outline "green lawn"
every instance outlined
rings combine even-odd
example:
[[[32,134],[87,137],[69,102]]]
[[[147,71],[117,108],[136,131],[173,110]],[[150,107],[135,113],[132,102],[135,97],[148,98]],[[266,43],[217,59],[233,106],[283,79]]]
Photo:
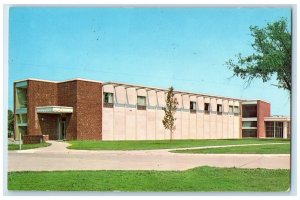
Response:
[[[22,150],[37,148],[49,146],[51,144],[49,143],[39,143],[37,144],[22,144]],[[8,150],[19,150],[19,145],[17,144],[9,144],[8,146]]]
[[[72,145],[68,147],[69,149],[88,150],[139,150],[160,149],[176,148],[195,147],[207,146],[222,145],[247,144],[271,143],[278,142],[285,142],[289,143],[291,141],[288,139],[231,139],[217,140],[211,139],[209,140],[173,140],[170,142],[169,140],[137,141],[79,141],[81,140],[67,141]]]
[[[178,150],[176,150],[170,152],[179,153],[184,153],[203,154],[207,154],[211,153],[216,154],[290,154],[290,144],[270,144],[268,145],[264,145],[248,146],[228,147],[217,148],[199,149]]]
[[[12,190],[33,191],[37,190],[42,191],[129,191],[216,191],[288,191],[290,184],[290,170],[247,169],[227,168],[203,167],[199,167],[184,171],[108,171],[104,170],[98,171],[77,171],[33,172],[8,172],[8,190]]]

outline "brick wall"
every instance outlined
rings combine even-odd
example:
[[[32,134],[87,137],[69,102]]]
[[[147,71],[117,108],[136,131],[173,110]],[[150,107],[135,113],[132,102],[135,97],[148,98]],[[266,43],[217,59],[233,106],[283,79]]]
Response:
[[[63,117],[66,119],[66,140],[79,139],[102,139],[101,132],[102,134],[102,85],[101,83],[76,80],[67,82],[57,83],[29,80],[28,83],[27,97],[28,107],[28,135],[35,135],[48,134],[50,139],[57,139],[57,121]],[[66,106],[73,107],[73,114],[36,114],[36,108],[40,106]]]
[[[77,81],[77,139],[102,139],[102,134],[101,136],[102,130],[102,84],[94,82]]]
[[[23,139],[23,144],[34,144],[48,141],[49,140],[49,136],[47,135],[24,135],[22,139]]]
[[[41,134],[45,135],[49,135],[49,139],[51,140],[55,140],[58,139],[57,136],[57,125],[58,115],[46,114],[38,114],[38,121],[41,132]]]
[[[66,139],[68,140],[72,140],[77,139],[77,90],[77,81],[72,81],[68,82],[58,83],[57,88],[58,86],[58,97],[57,95],[58,101],[58,105],[61,106],[66,106],[73,107],[73,113],[71,114],[67,114],[65,115],[66,119]]]
[[[42,134],[42,131],[40,126],[38,114],[36,112],[36,107],[43,106],[48,106],[57,105],[57,87],[56,83],[38,81],[30,80],[28,81],[27,98],[27,112],[28,122],[27,133],[30,135],[38,135]]]
[[[270,115],[270,105],[269,103],[258,100],[257,103],[257,137],[260,138],[264,138],[266,137],[265,128],[264,117],[269,117]]]

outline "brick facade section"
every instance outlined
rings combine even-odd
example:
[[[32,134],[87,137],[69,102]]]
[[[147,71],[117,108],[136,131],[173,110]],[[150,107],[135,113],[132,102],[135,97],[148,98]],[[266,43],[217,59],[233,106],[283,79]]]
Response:
[[[38,114],[38,123],[42,134],[45,135],[49,135],[49,139],[52,140],[57,140],[57,125],[58,117],[57,115],[47,114]]]
[[[266,137],[265,128],[264,117],[270,117],[270,105],[269,103],[258,100],[257,103],[257,137],[260,138],[264,138]]]
[[[77,139],[77,81],[68,81],[70,82],[65,82],[57,84],[58,90],[58,97],[57,95],[58,101],[58,105],[60,106],[64,106],[73,107],[73,113],[71,114],[67,114],[65,115],[66,119],[66,139],[69,140],[73,140]]]
[[[24,136],[23,137],[23,144],[33,144],[38,143],[45,142],[49,140],[49,136],[47,135],[26,135]]]
[[[29,135],[34,135],[49,134],[47,133],[43,133],[41,129],[40,123],[41,119],[36,112],[36,107],[43,106],[50,106],[57,105],[57,87],[56,83],[38,81],[28,80],[27,93],[27,118],[28,116],[27,133]]]
[[[73,140],[78,139],[83,140],[102,139],[102,84],[97,82],[92,82],[79,80],[75,80],[66,82],[58,83],[28,80],[27,93],[27,115],[28,119],[27,128],[27,136],[34,136],[49,135],[49,139],[53,140],[57,139],[58,126],[57,124],[63,117],[66,121],[66,140]],[[40,106],[64,106],[73,107],[73,114],[41,114],[36,113],[36,107]],[[33,141],[40,141],[36,139],[29,139],[34,137],[27,137],[27,141],[31,143]],[[14,106],[16,101],[14,97]]]
[[[77,139],[81,140],[88,139],[102,139],[102,133],[101,135],[102,129],[102,84],[98,83],[83,81],[77,81],[77,105],[76,109],[77,111]]]

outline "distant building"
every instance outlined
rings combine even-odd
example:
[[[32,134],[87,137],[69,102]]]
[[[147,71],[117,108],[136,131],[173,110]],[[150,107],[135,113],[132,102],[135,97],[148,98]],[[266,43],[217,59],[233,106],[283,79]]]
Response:
[[[67,80],[60,82],[32,79],[14,82],[15,139],[19,139],[19,134],[21,133],[25,143],[32,143],[37,142],[46,137],[52,140],[157,140],[169,139],[169,132],[164,129],[162,121],[165,112],[161,109],[165,106],[166,89],[112,82],[104,82],[80,79]],[[247,100],[180,91],[175,91],[175,96],[179,103],[176,115],[176,130],[173,135],[174,139],[229,139],[248,137],[264,138],[271,137],[286,138],[290,137],[290,119],[286,117],[270,117],[270,103],[260,100]]]

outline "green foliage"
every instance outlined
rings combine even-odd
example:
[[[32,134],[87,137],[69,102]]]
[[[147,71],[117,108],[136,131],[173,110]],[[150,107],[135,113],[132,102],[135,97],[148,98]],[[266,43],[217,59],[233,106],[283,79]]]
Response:
[[[277,87],[282,88],[291,92],[291,79],[292,47],[291,34],[287,26],[287,22],[285,19],[281,19],[273,23],[268,23],[266,27],[260,28],[257,26],[250,26],[251,35],[254,39],[252,46],[255,52],[251,55],[243,57],[239,53],[237,57],[237,61],[230,59],[226,64],[229,69],[233,70],[234,76],[240,77],[247,80],[249,85],[254,78],[259,78],[266,82],[270,80],[273,75],[275,75],[278,82]]]
[[[43,142],[45,143],[29,144],[22,144],[22,150],[32,149],[37,148],[50,146],[52,144],[48,143],[47,143]],[[14,150],[19,150],[19,144],[10,144],[9,143],[8,148],[9,151]]]
[[[111,170],[89,171],[55,171],[51,172],[47,171],[41,172],[8,172],[8,190],[39,191],[133,191],[137,192],[146,191],[153,191],[157,192],[162,191],[170,191],[177,192],[188,191],[193,192],[202,191],[206,192],[211,191],[275,191],[287,191],[290,186],[290,170],[278,169],[274,170],[264,169],[248,169],[226,168],[204,167],[199,167],[183,171],[147,171],[141,170],[137,171],[133,170]]]
[[[8,112],[8,137],[11,137],[11,135],[14,131],[14,116],[13,111],[9,109]]]
[[[169,149],[195,147],[209,146],[226,145],[250,144],[274,143],[283,142],[290,143],[290,139],[259,139],[256,138],[252,139],[219,139],[185,140],[174,140],[170,143],[169,141],[165,140],[159,140],[129,141],[112,141],[86,140],[80,141],[82,140],[67,141],[72,145],[67,148],[71,149],[86,150],[139,150],[162,149]]]
[[[166,130],[167,128],[170,132],[170,140],[172,140],[172,135],[176,128],[175,123],[175,119],[176,121],[175,115],[177,108],[178,103],[176,98],[174,96],[174,88],[172,87],[170,87],[168,92],[167,94],[166,103],[166,107],[164,108],[163,109],[165,113],[165,115],[162,121],[163,124]]]

